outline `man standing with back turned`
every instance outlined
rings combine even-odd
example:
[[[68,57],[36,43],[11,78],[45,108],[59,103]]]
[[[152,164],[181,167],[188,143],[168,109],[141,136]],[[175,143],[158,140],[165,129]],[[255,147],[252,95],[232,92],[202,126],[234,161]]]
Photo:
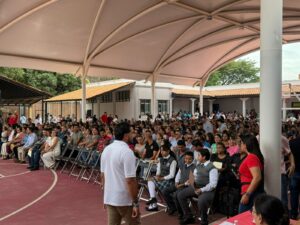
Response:
[[[104,149],[101,158],[101,169],[102,185],[104,185],[104,204],[108,212],[108,225],[120,225],[122,220],[125,220],[127,225],[136,225],[140,224],[139,208],[137,196],[138,192],[138,188],[136,178],[136,159],[132,151],[127,144],[130,139],[130,126],[126,123],[119,123],[114,130],[115,137],[115,141]]]

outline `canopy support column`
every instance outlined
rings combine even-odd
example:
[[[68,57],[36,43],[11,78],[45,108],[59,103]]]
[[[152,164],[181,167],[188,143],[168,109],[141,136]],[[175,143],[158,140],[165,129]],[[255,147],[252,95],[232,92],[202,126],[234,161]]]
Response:
[[[82,122],[86,122],[86,79],[84,75],[82,77],[82,93],[81,108],[81,118]]]
[[[213,102],[216,100],[214,99],[210,99],[208,100],[209,102],[209,114],[212,114],[213,112]]]
[[[203,116],[203,80],[201,79],[199,83],[199,110],[200,116]]]
[[[195,113],[195,100],[197,99],[193,98],[190,98],[191,102],[191,113],[193,117]]]
[[[169,114],[169,118],[172,118],[173,112],[173,99],[175,98],[171,97],[170,100]]]
[[[260,89],[260,146],[265,157],[265,165],[264,178],[266,191],[270,194],[280,198],[281,194],[281,184],[280,180],[281,176],[280,168],[281,150],[281,99],[282,52],[282,29],[283,7],[283,0],[261,0],[261,10],[260,59],[261,64]]]
[[[287,98],[283,98],[282,101],[282,121],[286,121],[287,111],[286,113],[286,108]]]
[[[246,101],[250,98],[240,98],[240,99],[242,102],[242,114],[245,120],[246,116]]]
[[[155,82],[155,74],[153,74],[152,77],[151,87],[152,93],[152,103],[151,101],[152,105],[152,117],[153,121],[155,121],[156,115],[156,97]]]

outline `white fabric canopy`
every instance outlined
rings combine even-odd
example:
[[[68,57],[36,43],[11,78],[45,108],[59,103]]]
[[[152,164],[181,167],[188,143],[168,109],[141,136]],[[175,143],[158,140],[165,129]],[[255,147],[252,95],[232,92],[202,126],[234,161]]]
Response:
[[[259,10],[260,0],[168,0],[164,1],[154,0],[0,0],[0,66],[19,67],[47,70],[65,73],[82,74],[84,67],[89,75],[98,76],[114,76],[138,80],[149,79],[151,75],[155,74],[155,81],[192,85],[201,79],[205,82],[210,73],[229,61],[259,48],[260,18]],[[300,40],[300,0],[284,0],[283,43],[290,43]]]

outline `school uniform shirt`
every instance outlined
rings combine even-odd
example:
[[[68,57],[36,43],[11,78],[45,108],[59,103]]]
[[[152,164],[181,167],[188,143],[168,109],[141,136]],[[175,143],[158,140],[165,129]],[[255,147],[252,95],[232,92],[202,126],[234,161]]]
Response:
[[[126,178],[132,178],[136,177],[136,159],[134,155],[132,150],[128,146],[128,144],[122,141],[115,140],[112,144],[108,145],[104,150],[101,157],[101,172],[104,173],[105,178],[104,191],[104,204],[115,206],[132,206],[132,199],[127,186]]]
[[[164,176],[164,180],[170,180],[174,178],[175,176],[177,164],[176,160],[173,160],[170,166],[170,173],[166,176]],[[158,177],[161,173],[161,164],[159,160],[159,163],[157,165],[157,170],[156,174]],[[172,156],[168,155],[167,157],[163,157],[164,159],[168,159]]]

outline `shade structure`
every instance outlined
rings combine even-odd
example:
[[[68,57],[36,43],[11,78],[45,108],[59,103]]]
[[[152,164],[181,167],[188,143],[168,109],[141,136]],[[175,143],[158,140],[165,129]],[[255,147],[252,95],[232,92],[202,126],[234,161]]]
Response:
[[[231,60],[253,51],[259,48],[260,20],[260,0],[212,0],[206,1],[184,0],[57,0],[1,0],[0,5],[0,66],[20,67],[47,70],[66,73],[82,74],[84,69],[89,75],[98,76],[114,76],[138,80],[149,79],[154,74],[156,81],[193,85],[200,81],[205,83],[210,73]],[[285,0],[284,4],[283,27],[283,43],[291,43],[300,40],[300,0]]]
[[[122,83],[112,84],[97,86],[87,87],[86,92],[86,99],[90,100],[91,99],[101,95],[124,87],[129,85],[133,83],[134,82],[124,82]],[[67,101],[80,101],[81,99],[82,93],[82,89],[81,89],[74,91],[56,96],[46,100],[48,102]]]
[[[41,100],[49,98],[51,95],[48,93],[32,87],[15,81],[1,75],[0,76],[0,105],[30,105],[35,103]]]

